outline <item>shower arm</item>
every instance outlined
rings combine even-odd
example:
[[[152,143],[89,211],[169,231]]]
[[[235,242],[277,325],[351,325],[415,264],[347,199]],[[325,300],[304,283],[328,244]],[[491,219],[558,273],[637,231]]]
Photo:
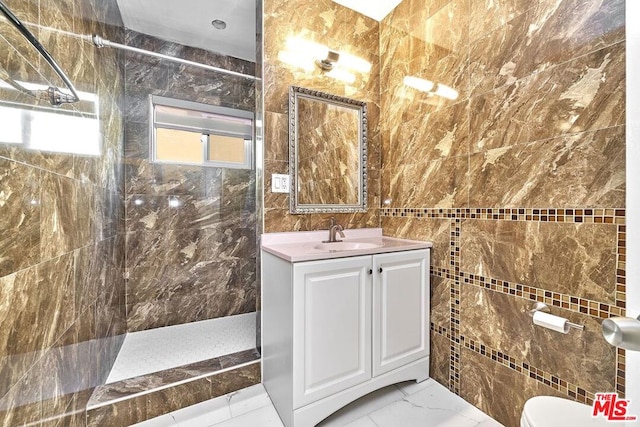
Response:
[[[175,62],[208,70],[253,80],[259,80],[258,77],[213,66],[201,63],[167,55],[134,47],[125,45],[108,40],[97,35],[91,36],[83,36],[83,39],[92,42],[97,48],[109,47],[146,55]]]
[[[5,81],[20,92],[37,98],[38,99],[47,101],[54,106],[58,106],[68,103],[75,103],[80,99],[73,85],[62,69],[39,41],[25,26],[1,0],[0,1],[0,11],[40,54],[53,69],[67,87],[71,94],[64,93],[57,88],[52,86],[45,90],[30,90],[9,77],[7,73],[3,71],[2,76]]]

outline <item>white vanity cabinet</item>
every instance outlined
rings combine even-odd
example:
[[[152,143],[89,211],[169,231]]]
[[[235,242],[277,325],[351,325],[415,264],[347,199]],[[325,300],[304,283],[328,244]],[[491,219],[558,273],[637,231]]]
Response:
[[[371,256],[366,256],[326,261],[317,261],[292,264],[293,288],[293,408],[298,408],[366,381],[372,377],[372,324],[371,319],[372,313]]]
[[[429,289],[429,249],[418,251],[411,251],[377,255],[373,256],[373,325],[372,329],[373,349],[373,376],[375,377],[401,367],[421,358],[429,357]]]
[[[343,406],[372,391],[400,381],[411,380],[421,381],[428,378],[429,333],[429,248],[413,250],[298,262],[289,261],[262,249],[262,331],[263,383],[286,427],[313,426]]]

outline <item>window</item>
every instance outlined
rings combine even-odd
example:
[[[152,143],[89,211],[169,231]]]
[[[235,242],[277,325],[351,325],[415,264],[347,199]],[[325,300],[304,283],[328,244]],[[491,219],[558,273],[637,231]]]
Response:
[[[216,167],[251,169],[253,160],[253,128],[254,116],[253,112],[161,97],[152,95],[151,100],[152,122],[151,161],[159,163],[184,164],[192,164]]]

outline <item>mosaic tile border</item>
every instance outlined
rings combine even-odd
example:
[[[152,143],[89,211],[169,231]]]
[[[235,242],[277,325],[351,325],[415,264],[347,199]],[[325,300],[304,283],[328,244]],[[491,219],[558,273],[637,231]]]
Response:
[[[456,346],[465,348],[490,359],[539,382],[551,387],[564,394],[568,397],[589,405],[593,404],[594,394],[545,371],[536,368],[511,356],[460,335],[460,344]],[[431,331],[445,337],[450,338],[447,328],[437,327],[431,322]],[[454,358],[459,359],[458,354]]]
[[[625,358],[626,358],[624,349],[618,348],[616,356],[616,380],[615,384],[616,388],[616,392],[624,398],[626,390],[625,376],[626,362]]]
[[[451,313],[450,330],[432,325],[430,329],[450,339],[450,368],[449,389],[459,395],[460,378],[459,373],[461,346],[473,350],[565,393],[570,398],[589,404],[593,401],[593,394],[550,374],[524,363],[518,363],[511,358],[496,350],[490,349],[489,355],[483,344],[471,343],[459,334],[460,314],[459,307],[460,285],[464,283],[488,289],[505,294],[526,298],[594,317],[603,319],[614,316],[626,316],[626,210],[614,208],[578,209],[532,208],[455,208],[450,209],[424,208],[382,208],[379,212],[381,217],[451,219],[449,265],[448,269],[431,267],[430,274],[434,276],[451,279],[450,298]],[[615,304],[608,304],[530,286],[480,276],[460,271],[460,223],[464,219],[548,222],[582,224],[609,224],[617,226]],[[626,358],[624,349],[618,349],[616,355],[616,375],[615,384],[616,392],[622,397],[625,393],[625,384]]]
[[[626,307],[626,225],[618,225],[617,235],[616,268],[616,306],[621,308],[624,314]]]
[[[624,310],[619,307],[569,295],[524,285],[496,279],[490,279],[472,274],[461,272],[459,274],[464,283],[502,293],[528,299],[532,301],[538,301],[575,312],[592,316],[603,319],[613,316],[621,316]]]
[[[455,278],[455,274],[453,274],[450,270],[431,266],[430,269],[430,275],[442,278],[450,279],[454,279]]]
[[[432,321],[430,324],[430,330],[440,335],[450,339],[451,335],[450,336],[449,332],[448,328],[441,326],[436,326]]]
[[[451,354],[450,377],[449,386],[450,390],[456,394],[460,395],[460,304],[461,284],[459,272],[460,272],[460,245],[461,223],[461,219],[452,219],[450,226],[450,266],[453,271],[453,280],[450,289],[450,324]]]
[[[566,381],[554,375],[534,367],[509,355],[465,337],[461,335],[461,346],[476,353],[486,357],[509,368],[527,376],[556,390],[567,395],[569,397],[587,405],[592,405],[594,398],[594,394]]]
[[[524,208],[399,208],[381,208],[379,214],[383,217],[443,218],[458,219],[473,219],[496,220],[552,222],[567,223],[595,223],[625,225],[625,209],[608,208],[588,209]]]

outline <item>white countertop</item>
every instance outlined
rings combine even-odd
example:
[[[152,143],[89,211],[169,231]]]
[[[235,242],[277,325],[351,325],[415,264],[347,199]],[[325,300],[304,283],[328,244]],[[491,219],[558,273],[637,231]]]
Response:
[[[316,248],[319,244],[328,239],[329,231],[325,230],[301,232],[266,233],[261,235],[261,249],[290,262],[298,262],[358,256],[365,255],[431,248],[433,243],[426,241],[417,241],[383,236],[381,228],[365,228],[344,230],[345,238],[337,237],[345,242],[358,242],[375,244],[379,247],[360,249],[333,251],[333,250]],[[326,245],[330,247],[331,243]]]

